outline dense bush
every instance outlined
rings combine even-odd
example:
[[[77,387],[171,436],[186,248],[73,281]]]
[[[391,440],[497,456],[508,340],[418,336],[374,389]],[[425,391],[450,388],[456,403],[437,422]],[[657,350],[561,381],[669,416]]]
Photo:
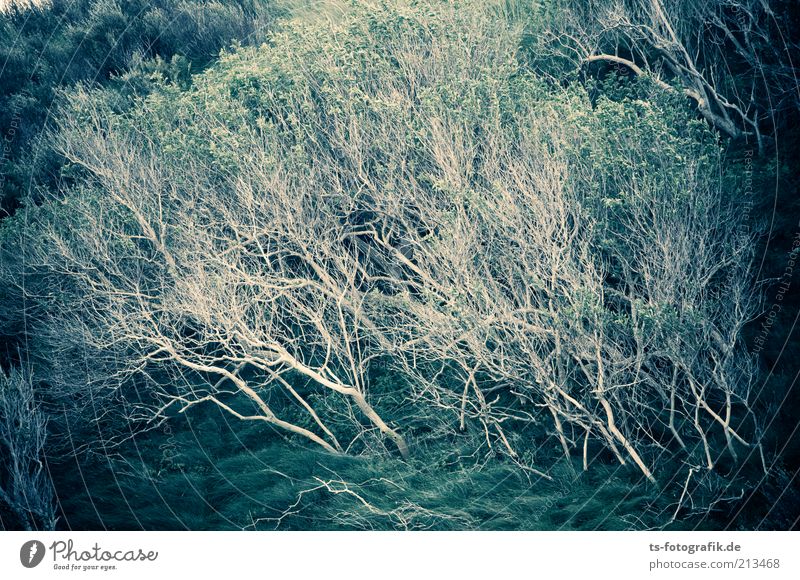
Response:
[[[521,3],[396,2],[354,3],[335,20],[307,17],[284,22],[261,46],[237,47],[199,75],[188,75],[201,52],[120,65],[121,77],[103,89],[80,84],[68,90],[46,141],[59,160],[59,182],[2,224],[0,332],[17,337],[21,358],[34,367],[42,408],[57,410],[48,428],[58,435],[47,447],[57,462],[86,451],[104,469],[113,464],[117,489],[141,480],[159,491],[184,480],[205,490],[222,511],[189,525],[246,527],[445,528],[554,525],[559,518],[514,516],[500,500],[536,486],[545,496],[526,498],[526,509],[547,511],[565,498],[564,486],[589,493],[578,472],[609,474],[615,463],[631,467],[610,488],[631,487],[620,501],[648,515],[604,525],[673,525],[679,513],[704,516],[747,485],[737,461],[768,470],[761,431],[770,418],[756,402],[757,360],[743,345],[743,328],[757,313],[759,299],[751,265],[756,234],[744,211],[752,191],[713,122],[676,88],[647,71],[585,75],[559,52],[531,56],[532,17],[543,28],[564,24],[544,7],[520,9]],[[453,508],[453,498],[476,498],[466,485],[486,486],[494,478],[513,481],[472,511]],[[595,511],[561,519],[570,528],[605,524]],[[180,517],[160,519],[141,508],[148,526],[182,527]],[[130,440],[145,444],[147,458],[131,459]],[[177,425],[179,446],[158,435]],[[163,445],[180,447],[180,453],[158,456]],[[262,475],[272,486],[258,495]]]
[[[555,88],[522,67],[517,60],[518,33],[496,13],[432,3],[354,9],[340,26],[299,24],[287,27],[266,47],[236,50],[187,89],[166,83],[134,111],[117,114],[105,93],[77,91],[59,122],[58,146],[81,184],[32,216],[26,266],[43,282],[34,333],[50,366],[51,387],[71,400],[70,385],[80,384],[128,402],[128,416],[154,420],[201,403],[214,404],[238,418],[264,421],[338,452],[377,429],[407,456],[407,441],[391,423],[392,408],[374,408],[370,380],[373,361],[385,360],[410,388],[403,394],[449,416],[454,429],[477,425],[489,446],[521,462],[524,429],[550,420],[565,454],[588,456],[604,449],[650,478],[681,447],[692,464],[713,470],[724,445],[735,458],[737,446],[758,445],[759,423],[749,410],[750,361],[740,348],[739,334],[753,309],[747,236],[739,235],[735,210],[721,188],[720,146],[706,127],[658,85],[637,87],[649,99],[591,100],[583,87]],[[292,397],[307,414],[305,423],[275,412],[280,396]],[[89,378],[75,360],[92,360]],[[321,408],[309,403],[321,392],[327,395]]]
[[[59,160],[38,138],[53,112],[54,97],[58,88],[85,82],[104,84],[117,77],[122,96],[145,90],[150,76],[154,73],[185,83],[190,73],[200,71],[233,41],[260,43],[274,12],[273,4],[256,0],[239,0],[232,2],[197,0],[118,1],[114,0],[50,0],[32,5],[12,3],[8,11],[0,11],[0,131],[6,148],[0,161],[0,212],[12,212],[37,182],[53,183],[58,177]]]
[[[36,400],[32,376],[18,369],[13,369],[8,373],[0,369],[0,458],[4,467],[0,474],[0,520],[5,528],[17,528],[29,530],[51,530],[55,528],[57,518],[53,487],[45,456],[45,448],[47,440],[47,417]]]

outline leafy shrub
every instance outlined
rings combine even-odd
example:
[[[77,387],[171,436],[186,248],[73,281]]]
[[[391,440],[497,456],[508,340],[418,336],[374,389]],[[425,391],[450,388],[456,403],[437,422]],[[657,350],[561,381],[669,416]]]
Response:
[[[237,48],[188,84],[155,76],[139,106],[119,110],[113,93],[79,88],[70,93],[53,138],[71,176],[64,189],[27,218],[24,246],[36,352],[55,400],[80,399],[82,393],[103,395],[104,444],[119,444],[137,421],[153,427],[210,406],[228,418],[270,427],[288,437],[338,453],[395,454],[414,462],[415,445],[445,458],[439,443],[483,466],[490,457],[538,481],[558,482],[564,465],[630,464],[649,482],[663,476],[669,489],[682,484],[671,475],[678,457],[705,475],[760,443],[761,421],[750,404],[754,367],[739,338],[757,303],[750,272],[750,243],[724,187],[723,145],[671,91],[638,80],[623,94],[598,95],[578,83],[556,84],[518,59],[522,33],[509,13],[475,3],[460,5],[433,1],[354,6],[339,22],[289,21],[262,46]],[[357,500],[361,507],[344,518],[354,526],[471,526],[471,516],[434,510],[420,501],[409,512],[364,499],[370,478],[337,477],[312,483],[313,493]],[[390,494],[383,482],[375,497]],[[90,371],[74,362],[92,360]]]

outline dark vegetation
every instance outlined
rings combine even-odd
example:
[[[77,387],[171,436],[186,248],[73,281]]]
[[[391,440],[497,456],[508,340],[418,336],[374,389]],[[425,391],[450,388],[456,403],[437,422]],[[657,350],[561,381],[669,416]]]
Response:
[[[54,113],[55,97],[59,90],[80,84],[108,86],[120,97],[120,107],[133,96],[145,94],[154,77],[185,86],[191,82],[191,75],[205,69],[231,42],[260,43],[277,12],[268,4],[253,0],[222,2],[203,0],[172,0],[138,1],[95,0],[89,1],[49,0],[29,6],[13,3],[0,19],[0,133],[5,139],[0,173],[3,177],[0,211],[8,215],[17,209],[21,200],[39,185],[56,188],[61,177],[59,156],[41,139]]]
[[[0,526],[13,529],[791,529],[800,515],[797,332],[800,225],[798,151],[797,17],[790,2],[626,1],[619,5],[577,2],[354,2],[332,19],[278,3],[178,1],[58,1],[0,14],[0,128],[8,143],[1,166],[4,219],[0,226]]]

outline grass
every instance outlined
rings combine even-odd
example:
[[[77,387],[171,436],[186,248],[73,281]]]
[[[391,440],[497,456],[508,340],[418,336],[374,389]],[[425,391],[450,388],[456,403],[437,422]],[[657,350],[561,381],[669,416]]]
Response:
[[[338,456],[300,447],[262,427],[230,423],[215,413],[196,413],[170,425],[169,432],[152,432],[125,446],[115,458],[87,457],[73,464],[53,466],[62,514],[61,526],[68,529],[179,529],[385,530],[394,529],[471,530],[559,530],[629,529],[640,526],[636,516],[643,515],[649,504],[659,501],[659,490],[643,481],[634,471],[623,470],[614,465],[598,464],[585,473],[563,460],[550,470],[553,482],[528,473],[501,457],[480,458],[467,452],[470,441],[464,441],[463,450],[450,443],[427,447],[423,453],[407,462],[391,455]]]

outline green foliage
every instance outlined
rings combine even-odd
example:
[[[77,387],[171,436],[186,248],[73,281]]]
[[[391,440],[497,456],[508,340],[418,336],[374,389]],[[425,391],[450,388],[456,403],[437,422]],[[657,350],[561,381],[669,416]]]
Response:
[[[606,336],[618,361],[645,360],[615,393],[635,392],[627,401],[663,401],[675,351],[714,358],[708,328],[729,330],[718,300],[746,276],[745,269],[704,269],[709,255],[723,265],[748,254],[747,241],[723,231],[706,247],[691,244],[710,228],[736,224],[731,206],[742,168],[727,164],[724,144],[685,102],[648,80],[609,76],[602,82],[580,82],[560,61],[519,58],[533,40],[511,27],[535,12],[544,28],[556,4],[545,2],[529,10],[514,2],[503,3],[496,23],[470,3],[430,2],[354,4],[336,27],[310,18],[286,22],[261,46],[235,47],[202,73],[210,55],[237,35],[220,23],[234,21],[220,4],[208,9],[220,16],[209,45],[180,51],[181,39],[147,35],[167,28],[168,14],[188,18],[188,3],[151,6],[132,21],[126,6],[98,1],[83,15],[89,64],[70,83],[101,75],[107,89],[67,88],[61,116],[60,142],[91,149],[87,134],[130,149],[132,160],[155,166],[169,189],[157,206],[165,225],[162,241],[179,247],[192,227],[186,216],[215,220],[215,210],[237,211],[238,185],[256,165],[264,172],[316,180],[309,205],[321,204],[343,222],[379,214],[368,187],[395,192],[419,228],[431,231],[423,243],[431,253],[460,244],[453,225],[465,215],[484,245],[480,257],[492,268],[492,258],[520,250],[507,242],[490,207],[505,185],[486,176],[499,135],[566,159],[565,189],[574,192],[565,222],[574,219],[589,266],[601,272],[598,286],[581,270],[576,288],[548,289],[550,281],[526,272],[491,272],[509,285],[523,284],[534,298],[550,291],[553,311],[541,319],[576,342],[564,385],[585,407],[598,407],[593,383],[580,373],[595,362],[578,351],[581,337]],[[441,390],[432,395],[387,354],[371,363],[367,380],[369,399],[393,425],[401,425],[416,454],[409,462],[393,457],[383,438],[340,396],[320,391],[298,373],[285,373],[286,380],[316,409],[324,409],[337,436],[351,444],[345,457],[319,453],[258,423],[241,425],[215,408],[195,408],[116,450],[114,456],[79,456],[80,468],[100,475],[85,486],[63,457],[58,484],[66,520],[72,528],[151,529],[624,529],[664,525],[677,508],[684,518],[673,527],[713,522],[679,505],[675,479],[659,487],[613,465],[613,457],[591,441],[593,464],[587,473],[563,459],[552,429],[537,419],[513,418],[503,425],[519,457],[504,451],[476,421],[456,431],[458,400],[465,383],[456,364],[420,370],[435,377]],[[159,267],[130,207],[109,200],[100,170],[67,164],[60,166],[64,200],[26,208],[26,219],[5,220],[0,233],[7,258],[19,253],[40,233],[68,244],[101,217],[118,236],[101,244],[118,263],[133,263],[145,288]],[[363,307],[389,328],[398,313],[420,304],[463,328],[480,327],[493,305],[484,279],[435,291],[365,292]],[[24,272],[42,318],[70,308],[69,276],[43,271]],[[492,392],[493,404],[516,413],[528,412],[515,391],[537,383],[531,368],[521,368],[518,384],[479,374],[475,381]],[[278,416],[313,431],[315,422],[290,396],[273,393],[264,377],[251,377]],[[643,438],[654,442],[645,460],[676,465],[662,410],[656,410]],[[691,488],[698,505],[713,503],[733,482],[710,472]],[[402,196],[402,178],[438,204],[436,224]],[[441,145],[451,139],[474,145],[468,157],[449,163]],[[29,104],[20,91],[2,98],[36,109],[53,96],[53,82]],[[20,315],[0,306],[0,329],[19,334]],[[488,328],[482,336],[489,352],[505,348],[503,329]],[[182,304],[185,334],[208,323]],[[109,54],[101,53],[120,28],[140,21]],[[33,359],[46,360],[54,348],[44,337],[32,347]],[[551,465],[549,482],[529,470],[543,461]],[[20,290],[0,288],[13,304],[22,301]],[[556,127],[525,140],[513,139],[539,127]],[[202,194],[214,191],[222,207],[209,207]],[[73,517],[92,498],[97,512]],[[702,454],[697,444],[686,452],[692,462]],[[113,370],[97,367],[90,372],[113,377]],[[295,196],[310,196],[297,179]],[[146,37],[148,50],[131,58]],[[308,330],[297,320],[299,343]],[[692,425],[677,425],[688,440]],[[738,381],[740,367],[724,368]],[[721,449],[721,434],[708,436]],[[712,372],[698,379],[714,384]],[[74,31],[62,43],[77,43]]]
[[[150,91],[156,79],[186,87],[190,82],[190,74],[202,70],[217,57],[219,51],[234,41],[258,42],[276,12],[272,3],[259,0],[240,0],[225,3],[212,0],[142,0],[119,2],[115,0],[52,0],[40,6],[15,7],[0,13],[0,130],[6,149],[0,161],[1,186],[0,212],[13,212],[38,181],[52,186],[56,181],[61,160],[47,146],[47,139],[39,139],[54,111],[58,89],[79,83],[113,86],[121,103]]]

